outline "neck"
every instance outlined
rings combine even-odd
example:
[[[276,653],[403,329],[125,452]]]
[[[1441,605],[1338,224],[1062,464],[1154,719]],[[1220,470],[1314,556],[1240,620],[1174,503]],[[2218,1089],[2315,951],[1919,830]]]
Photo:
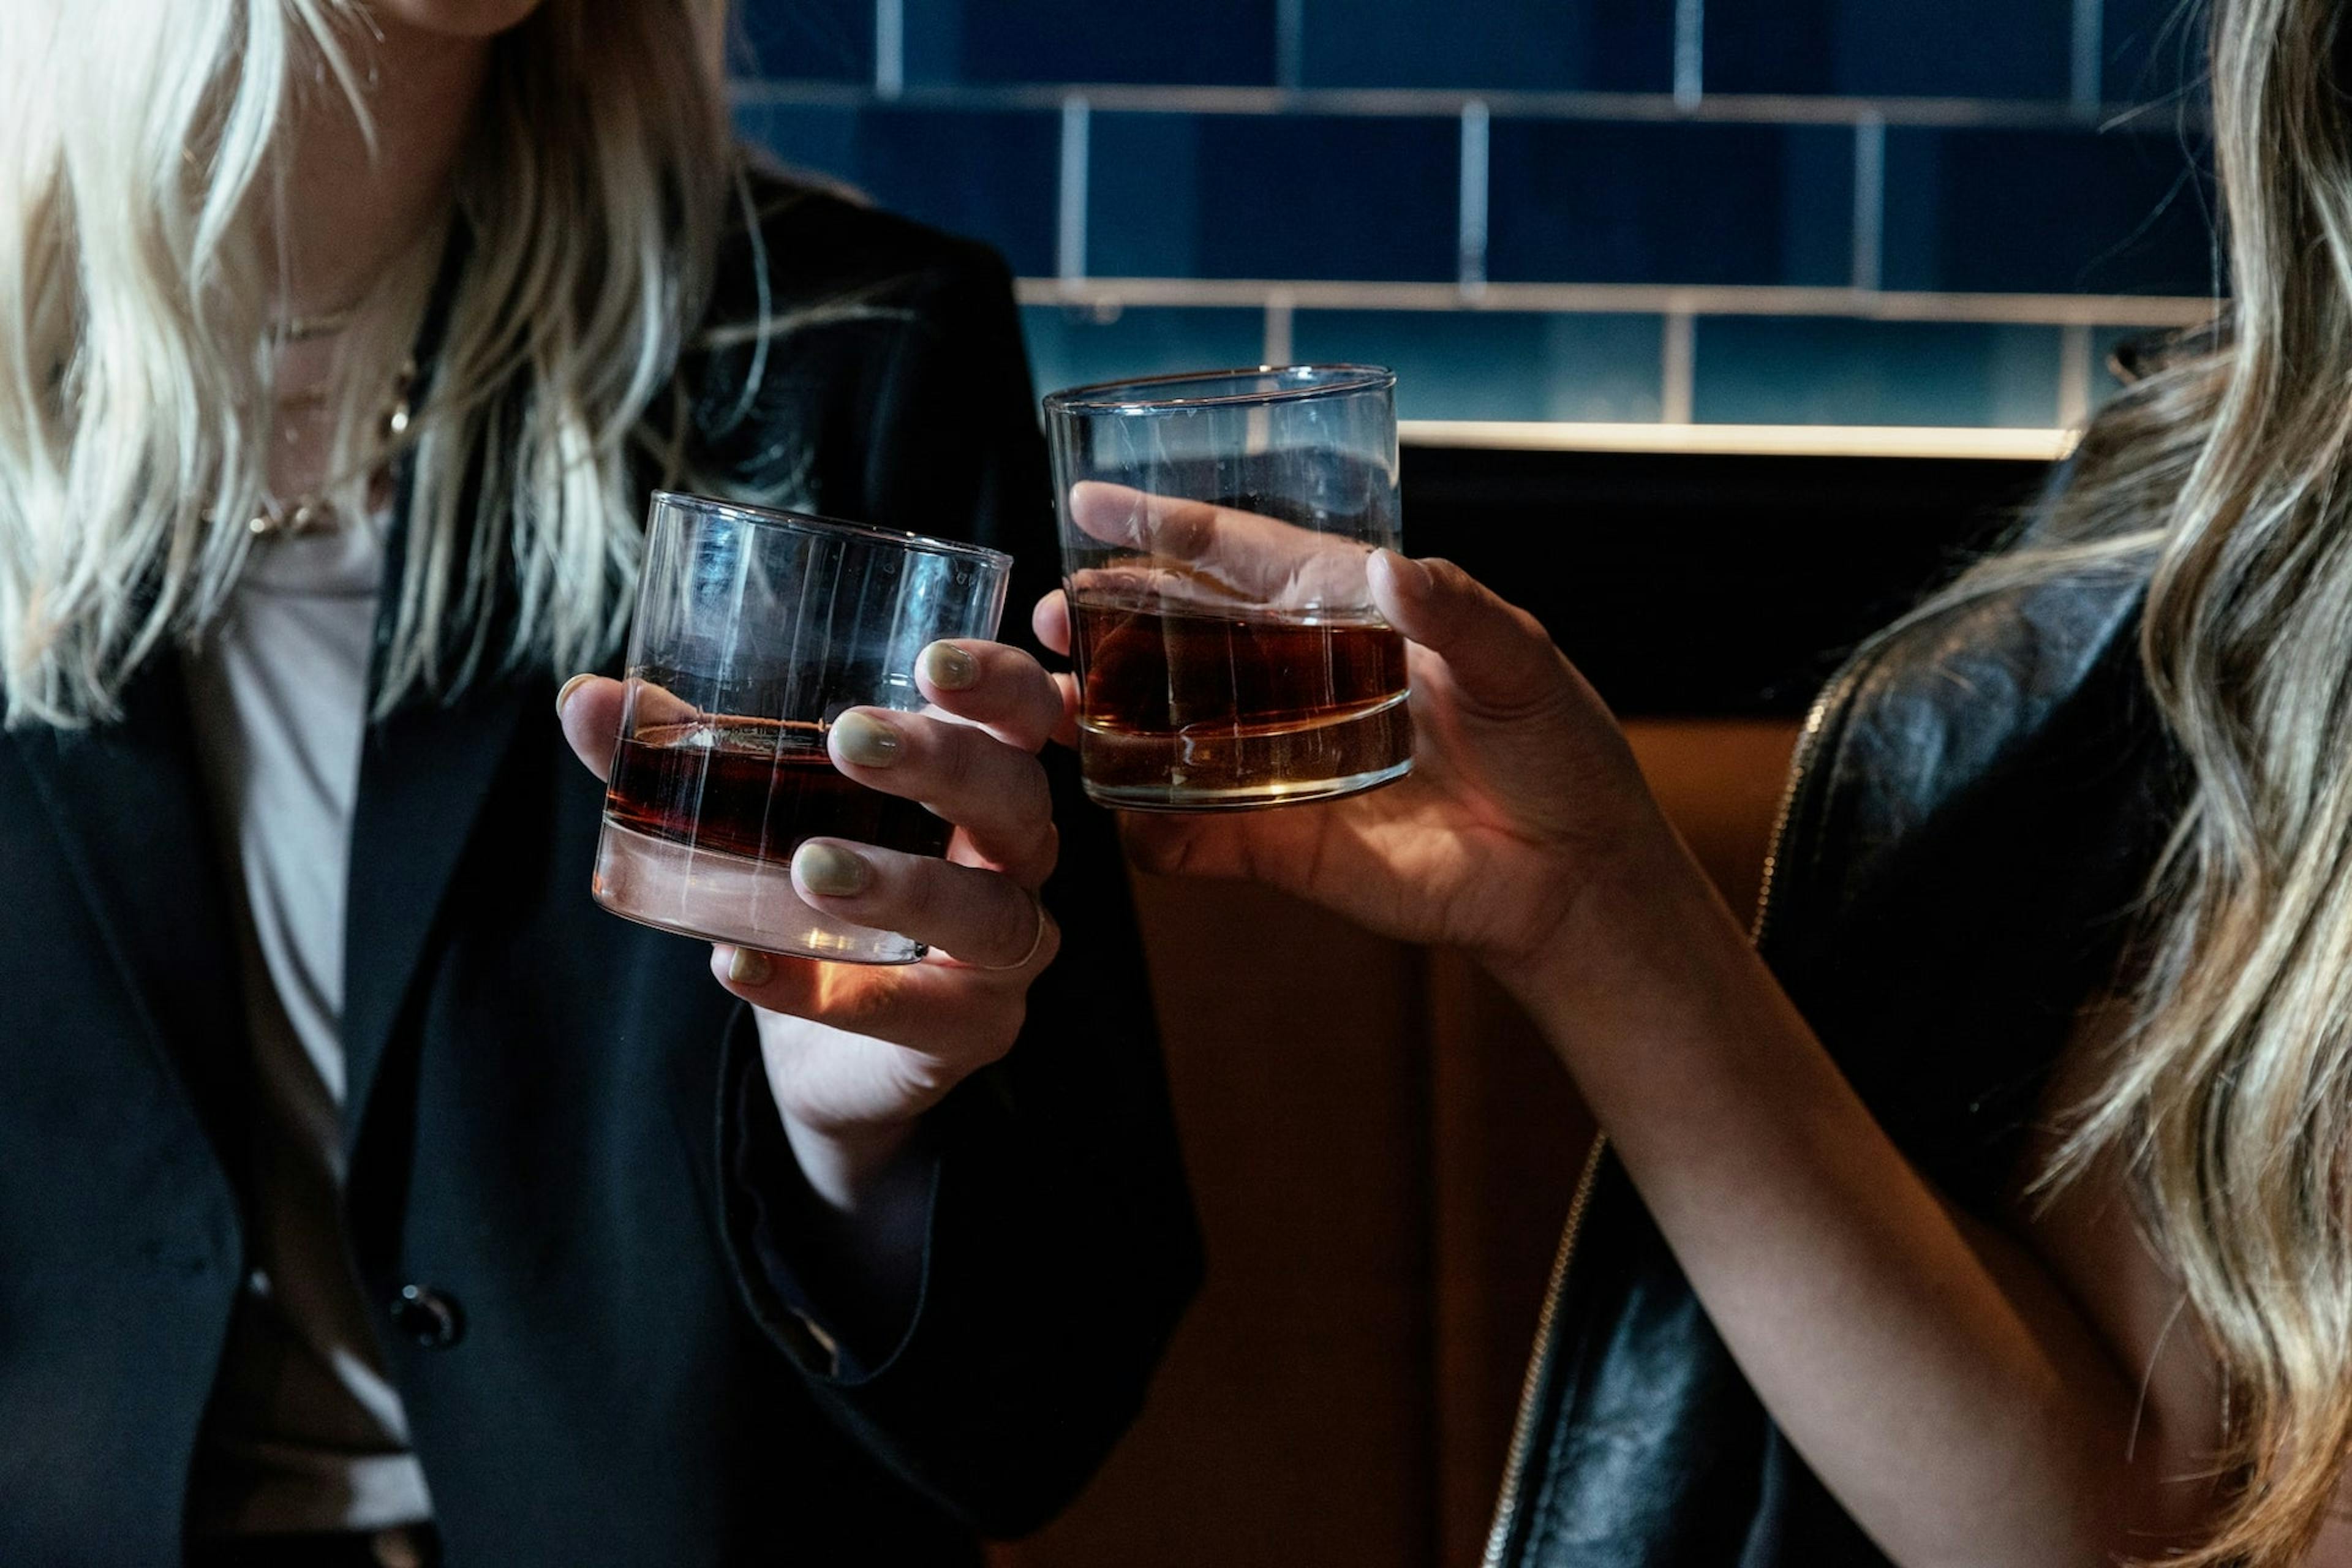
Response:
[[[331,81],[302,95],[295,111],[287,203],[277,246],[286,270],[274,313],[283,319],[330,317],[360,302],[394,261],[442,211],[487,74],[490,40],[447,37],[402,26],[378,12],[381,41],[362,37],[353,52],[353,68],[363,79],[362,100],[375,137],[372,151],[353,106]]]

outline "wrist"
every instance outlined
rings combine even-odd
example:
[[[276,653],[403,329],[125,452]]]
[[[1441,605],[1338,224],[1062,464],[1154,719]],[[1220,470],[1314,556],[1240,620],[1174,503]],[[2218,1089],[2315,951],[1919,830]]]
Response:
[[[1562,861],[1549,901],[1552,913],[1537,940],[1518,951],[1487,958],[1488,971],[1558,1045],[1578,1020],[1592,1014],[1597,992],[1612,992],[1611,1001],[1623,1002],[1627,985],[1650,972],[1679,964],[1695,944],[1727,932],[1744,949],[1745,938],[1709,880],[1669,824],[1653,809],[1612,836],[1606,846]]]
[[[787,1141],[813,1195],[828,1209],[848,1217],[888,1205],[890,1199],[921,1170],[920,1117],[894,1121],[817,1125],[778,1108]]]

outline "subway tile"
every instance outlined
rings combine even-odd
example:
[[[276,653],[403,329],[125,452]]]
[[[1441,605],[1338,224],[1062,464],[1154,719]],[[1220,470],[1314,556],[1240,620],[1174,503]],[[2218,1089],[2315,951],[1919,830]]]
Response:
[[[2060,328],[1940,322],[1887,322],[1832,319],[1716,317],[1701,319],[1695,327],[1694,415],[1701,422],[2047,427],[2056,420],[2060,360]]]
[[[1186,0],[1181,10],[1102,5],[1097,0],[905,0],[907,80],[922,84],[990,84],[1042,82],[1269,85],[1275,80],[1276,0]]]
[[[2212,288],[2210,212],[2214,199],[2201,173],[2172,133],[1900,129],[1887,132],[1882,279],[1887,289],[1931,290],[2204,294]]]
[[[2057,0],[1707,0],[1704,15],[1703,84],[1708,92],[2064,99],[2069,91],[2073,7]]]
[[[2102,22],[2102,94],[2107,102],[2167,103],[2200,93],[2207,76],[2207,41],[2203,7],[2184,5],[2181,0],[2105,0]]]
[[[1852,273],[1853,132],[1845,127],[1601,123],[1497,119],[1491,130],[1488,277],[1499,280],[1843,285]]]
[[[864,192],[883,207],[950,231],[986,241],[1002,250],[1016,272],[1025,275],[1051,274],[1055,268],[1059,167],[1059,117],[1052,112],[876,107],[856,108],[766,103],[748,106],[738,112],[739,132],[787,163],[836,178]]]
[[[1657,0],[1585,0],[1533,4],[1527,0],[1300,0],[1303,13],[1300,44],[1301,79],[1305,86],[1668,92],[1673,78],[1674,6]]]
[[[1258,310],[1212,308],[1133,308],[1098,311],[1086,307],[1031,306],[1021,312],[1035,383],[1040,393],[1103,381],[1199,370],[1255,365],[1262,358],[1264,313]]]
[[[735,9],[729,50],[730,71],[740,77],[773,79],[871,82],[875,68],[876,0],[744,0]]]
[[[1383,364],[1398,372],[1397,407],[1402,418],[1507,420],[1650,421],[1661,415],[1662,322],[1656,316],[1465,311],[1297,311],[1293,323],[1294,358],[1303,363],[1350,362]]]
[[[1101,276],[1180,276],[1444,281],[1458,274],[1459,126],[1452,119],[1104,113],[1092,117],[1089,165],[1088,270]]]

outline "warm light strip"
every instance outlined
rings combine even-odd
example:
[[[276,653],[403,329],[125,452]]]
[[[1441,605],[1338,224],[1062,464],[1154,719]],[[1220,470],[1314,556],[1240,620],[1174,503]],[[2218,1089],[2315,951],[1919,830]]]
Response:
[[[2062,458],[2072,450],[2077,432],[2064,429],[1905,426],[1774,426],[1713,424],[1507,422],[1409,420],[1400,422],[1400,438],[1407,445],[1493,449],[1782,456],[1990,458],[2047,462]]]

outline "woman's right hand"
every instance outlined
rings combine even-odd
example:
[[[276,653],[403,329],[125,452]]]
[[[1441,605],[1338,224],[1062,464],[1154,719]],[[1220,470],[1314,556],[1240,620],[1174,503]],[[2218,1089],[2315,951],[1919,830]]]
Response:
[[[1508,605],[1451,563],[1379,552],[1368,573],[1376,607],[1408,640],[1415,745],[1413,772],[1396,784],[1339,801],[1244,813],[1125,816],[1129,849],[1144,868],[1171,874],[1255,879],[1307,898],[1392,938],[1467,948],[1508,983],[1544,960],[1587,891],[1626,865],[1685,865],[1612,716],[1529,613]],[[1042,641],[1066,653],[1070,636],[1066,598],[1057,592],[1038,604],[1034,624]],[[1066,696],[1074,726],[1076,697],[1073,677],[1061,676]]]

